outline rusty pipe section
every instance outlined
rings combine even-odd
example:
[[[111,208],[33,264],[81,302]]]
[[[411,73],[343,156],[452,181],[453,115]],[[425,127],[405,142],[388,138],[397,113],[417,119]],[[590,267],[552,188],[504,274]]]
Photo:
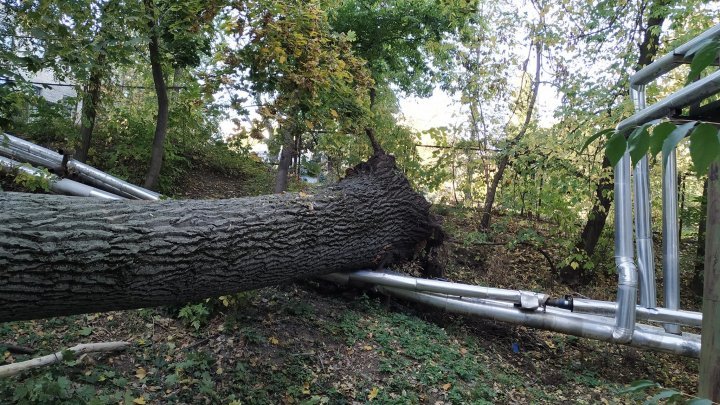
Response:
[[[135,185],[103,172],[93,167],[73,159],[71,159],[66,165],[68,171],[76,175],[82,180],[95,186],[106,190],[112,193],[133,199],[150,200],[158,200],[162,198],[160,194]],[[0,155],[13,159],[30,163],[36,165],[43,166],[55,171],[62,170],[63,156],[60,154],[9,134],[3,133],[0,137]]]
[[[4,157],[0,156],[0,170],[10,172],[19,171],[30,175],[34,177],[43,178],[47,180],[50,190],[55,193],[86,197],[92,197],[110,200],[121,200],[125,198],[69,179],[62,179],[55,175],[44,173],[38,169]]]

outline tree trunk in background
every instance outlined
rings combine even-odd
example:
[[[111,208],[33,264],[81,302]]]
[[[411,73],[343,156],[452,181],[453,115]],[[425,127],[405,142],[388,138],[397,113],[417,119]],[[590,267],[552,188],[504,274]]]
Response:
[[[585,253],[589,260],[595,252],[596,247],[606,223],[608,214],[613,200],[611,197],[614,187],[614,182],[611,171],[609,171],[610,163],[607,157],[603,157],[602,170],[607,173],[601,176],[595,191],[595,199],[587,220],[576,246],[577,250]],[[574,268],[568,264],[559,270],[559,275],[562,282],[569,285],[575,285],[579,283],[582,278],[586,278],[587,274],[583,270],[583,263],[578,263],[578,268]]]
[[[708,179],[705,179],[704,183],[700,209],[700,216],[698,222],[698,229],[696,254],[693,277],[690,284],[692,291],[698,296],[702,296],[703,292],[703,278],[705,254],[705,238],[706,230],[707,210],[708,188]]]
[[[294,148],[295,143],[294,139],[293,130],[290,128],[284,128],[282,129],[284,140],[278,165],[278,170],[275,182],[274,193],[281,193],[287,190],[289,170],[295,153]]]
[[[337,184],[320,189],[313,195],[292,193],[226,200],[148,201],[113,201],[52,195],[0,193],[0,322],[93,312],[176,304],[285,282],[293,279],[335,272],[371,268],[405,261],[442,239],[442,232],[429,211],[430,204],[413,190],[391,156],[380,154],[348,171],[348,176]]]
[[[542,53],[542,44],[535,44],[536,52],[536,67],[533,85],[528,103],[525,120],[519,132],[508,145],[498,163],[497,170],[488,189],[485,201],[480,225],[482,229],[488,229],[491,221],[491,214],[498,186],[503,176],[509,162],[509,158],[513,148],[522,138],[525,134],[530,124],[537,97],[540,81]]]
[[[605,156],[602,165],[604,173],[597,183],[595,193],[596,197],[586,223],[581,233],[580,238],[576,245],[578,251],[584,252],[587,257],[592,258],[606,222],[612,200],[609,196],[614,188],[613,172],[605,171],[611,165]],[[643,41],[639,47],[639,54],[637,68],[638,70],[651,63],[657,54],[662,26],[665,20],[667,12],[667,1],[659,1],[648,8],[650,17],[648,17],[647,26],[644,32]],[[579,283],[581,279],[587,279],[590,275],[583,271],[584,263],[579,263],[578,269],[573,269],[569,264],[559,270],[560,282],[571,285]],[[658,10],[666,10],[660,15],[656,15]]]
[[[104,54],[100,54],[96,59],[87,87],[87,91],[83,99],[81,131],[80,129],[81,144],[79,148],[76,152],[74,158],[81,162],[86,162],[97,115],[97,109],[99,104],[102,80],[101,72],[102,66],[106,58]]]
[[[162,68],[158,28],[156,22],[156,13],[154,0],[144,0],[146,12],[149,19],[148,26],[150,33],[149,50],[152,73],[158,104],[158,112],[155,131],[152,146],[150,165],[145,178],[144,187],[155,190],[157,189],[164,154],[164,143],[167,132],[168,121],[169,117],[169,102],[166,84]]]

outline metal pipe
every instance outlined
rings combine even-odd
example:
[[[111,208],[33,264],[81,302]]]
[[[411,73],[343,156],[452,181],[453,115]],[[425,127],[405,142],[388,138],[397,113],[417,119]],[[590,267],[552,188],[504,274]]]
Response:
[[[615,168],[615,182],[614,186],[615,196],[615,259],[618,276],[617,309],[615,326],[613,337],[618,343],[627,343],[632,340],[636,316],[635,312],[638,280],[637,269],[633,261],[633,240],[630,174],[630,156],[627,150]]]
[[[665,117],[676,109],[702,100],[720,91],[720,69],[670,95],[659,102],[652,105],[640,111],[620,122],[616,128],[617,131],[623,133],[652,120]]]
[[[47,167],[51,169],[56,170],[61,168],[63,156],[55,151],[50,150],[9,134],[3,133],[2,137],[0,137],[0,146],[11,149],[23,155],[50,163]],[[38,162],[37,164],[45,164]]]
[[[651,225],[651,203],[649,177],[649,168],[647,156],[645,156],[637,163],[633,173],[633,180],[635,196],[635,219],[636,239],[637,261],[639,274],[640,304],[647,308],[653,308],[657,306],[656,300],[655,269],[654,263],[653,240]],[[636,113],[646,108],[646,100],[645,85],[631,86],[630,92]]]
[[[105,188],[113,193],[137,199],[150,200],[158,200],[162,198],[160,194],[135,185],[122,180],[76,160],[73,159],[67,162],[67,169],[71,172],[76,173],[81,180],[90,182],[98,187]],[[60,154],[9,134],[4,133],[0,141],[0,154],[14,153],[21,160],[26,160],[34,164],[41,165],[56,170],[61,169],[64,156]]]
[[[83,180],[91,181],[96,184],[103,184],[128,194],[138,199],[145,200],[160,200],[161,196],[159,193],[137,186],[101,171],[93,167],[73,159],[66,164],[69,171],[76,174]]]
[[[69,179],[61,179],[56,175],[44,173],[38,169],[4,157],[0,156],[0,169],[7,171],[20,171],[36,177],[45,178],[48,182],[49,189],[53,192],[60,194],[64,194],[85,197],[92,197],[110,200],[121,200],[125,198],[95,188]]]
[[[523,292],[519,290],[510,290],[442,281],[436,280],[423,279],[401,275],[395,273],[361,270],[347,274],[348,281],[353,282],[370,283],[383,286],[394,287],[412,291],[419,291],[440,293],[466,297],[472,297],[507,301],[520,304],[523,293],[527,294],[536,295],[540,299],[545,298],[544,294],[537,294],[533,292]]]
[[[676,152],[673,148],[663,159],[666,163],[663,172],[662,186],[663,190],[662,198],[663,206],[663,264],[664,306],[669,309],[679,310],[679,247],[677,187]],[[665,324],[665,329],[668,333],[681,334],[680,325],[673,324]]]
[[[643,85],[648,83],[660,76],[676,67],[678,63],[688,61],[686,54],[687,52],[702,42],[715,37],[720,37],[720,24],[712,27],[693,39],[653,62],[637,72],[629,78],[631,85]]]
[[[343,286],[353,283],[364,283],[403,289],[409,291],[424,292],[462,297],[483,300],[491,300],[495,302],[504,302],[511,306],[520,304],[522,291],[493,288],[436,280],[421,279],[398,273],[362,270],[349,273],[333,273],[319,277]],[[642,306],[636,306],[636,319],[658,322],[674,322],[694,327],[700,327],[702,320],[702,314],[698,312],[675,310],[664,308],[646,308]],[[583,314],[589,314],[605,316],[615,316],[618,306],[616,302],[612,302],[577,298],[572,298],[571,311],[579,313],[581,318],[587,316]],[[545,311],[554,311],[549,301],[545,301],[546,294],[525,292],[542,297],[541,302],[546,303]]]
[[[637,257],[639,276],[640,298],[640,304],[647,308],[653,308],[657,307],[656,296],[655,269],[654,259],[653,240],[651,225],[651,202],[649,180],[649,169],[647,155],[636,164],[633,179],[635,195],[635,220]]]
[[[636,347],[645,348],[691,357],[699,358],[700,348],[700,343],[696,336],[686,337],[662,333],[649,328],[639,327],[635,330],[633,339],[623,342],[619,342],[616,337],[616,327],[612,324],[586,319],[539,311],[529,311],[505,305],[497,305],[490,303],[481,303],[424,293],[389,287],[378,287],[379,291],[410,300],[440,308],[449,312],[480,316],[486,318],[583,337],[604,341],[621,343]]]
[[[636,306],[636,318],[643,321],[664,322],[676,323],[694,327],[701,327],[702,319],[702,314],[698,312],[677,310],[673,310],[665,308],[648,308],[641,305]],[[617,304],[613,302],[585,299],[573,298],[573,311],[578,313],[591,314],[606,316],[614,316],[617,310]]]
[[[18,161],[26,162],[31,164],[48,168],[55,171],[59,170],[61,168],[62,160],[58,162],[46,156],[39,156],[23,148],[17,148],[13,145],[2,145],[0,142],[0,156],[2,156]]]

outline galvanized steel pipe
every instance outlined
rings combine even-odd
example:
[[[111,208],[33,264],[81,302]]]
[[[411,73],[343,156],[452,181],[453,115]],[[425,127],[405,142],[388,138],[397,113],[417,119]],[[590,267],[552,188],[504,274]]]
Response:
[[[650,106],[620,122],[616,128],[618,132],[625,133],[640,125],[644,124],[653,120],[666,117],[676,109],[694,103],[701,101],[710,96],[720,92],[720,69],[670,95],[659,102]]]
[[[634,327],[636,318],[635,313],[638,280],[637,269],[633,261],[633,248],[632,207],[630,179],[630,156],[627,150],[615,168],[615,182],[614,186],[615,196],[615,259],[618,276],[617,309],[615,327],[613,334],[613,338],[620,343],[627,343],[632,340]]]
[[[472,302],[465,300],[389,287],[378,287],[379,291],[385,293],[440,308],[449,312],[478,316],[491,319],[588,338],[604,341],[621,343],[636,347],[651,349],[695,358],[699,357],[700,349],[700,343],[698,335],[688,336],[680,336],[667,334],[652,328],[647,328],[640,326],[636,329],[632,340],[621,342],[616,339],[616,327],[611,324],[595,320],[564,316],[554,312],[528,311],[502,304]]]
[[[69,179],[63,179],[51,174],[49,176],[36,168],[27,166],[19,162],[0,156],[0,169],[7,171],[21,171],[35,177],[44,177],[48,182],[49,187],[51,191],[60,194],[64,194],[85,197],[92,197],[110,200],[122,200],[124,198]]]
[[[648,308],[641,305],[636,306],[636,318],[643,321],[664,322],[675,323],[695,327],[701,327],[702,319],[702,314],[698,312],[678,310],[673,310],[665,308]],[[573,298],[573,311],[580,313],[593,314],[605,316],[614,316],[617,311],[617,303],[604,301],[577,298]]]
[[[679,287],[679,246],[677,185],[676,152],[673,148],[663,159],[666,163],[663,169],[662,189],[663,215],[663,266],[664,306],[669,309],[675,310],[679,309],[680,294]],[[668,333],[681,334],[680,325],[671,324],[665,324],[665,329]]]
[[[675,68],[678,63],[689,62],[687,55],[688,51],[705,41],[716,37],[720,37],[720,24],[712,27],[688,42],[682,45],[643,68],[630,77],[630,84],[634,86],[644,85]]]
[[[162,198],[160,194],[132,184],[73,159],[67,162],[67,169],[78,176],[82,180],[116,194],[136,199],[149,200],[158,200]],[[4,134],[0,141],[0,154],[12,158],[29,162],[33,164],[45,166],[53,170],[58,170],[62,168],[63,156],[58,153],[9,134]]]
[[[639,276],[640,298],[640,304],[648,308],[653,308],[657,306],[656,299],[657,295],[656,291],[653,243],[651,224],[651,201],[649,178],[649,168],[647,154],[637,163],[633,173],[635,212],[636,245]],[[636,113],[646,108],[646,100],[645,85],[631,86],[630,93]]]

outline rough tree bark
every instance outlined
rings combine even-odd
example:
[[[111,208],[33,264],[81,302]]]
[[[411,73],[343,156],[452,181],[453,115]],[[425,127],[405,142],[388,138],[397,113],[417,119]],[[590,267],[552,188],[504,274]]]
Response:
[[[154,0],[144,0],[148,21],[148,27],[150,31],[149,51],[151,68],[158,105],[158,112],[151,153],[151,158],[149,168],[146,174],[144,185],[147,188],[155,190],[157,187],[162,166],[164,151],[164,144],[167,131],[169,116],[169,101],[167,88],[162,68],[160,42],[157,23],[156,9]]]
[[[430,204],[413,190],[390,156],[381,153],[351,170],[338,184],[321,189],[314,195],[292,193],[229,200],[145,201],[104,201],[85,198],[0,192],[0,322],[16,320],[181,303],[279,283],[293,279],[341,271],[372,268],[402,262],[437,245],[442,238],[442,232],[429,211]]]

